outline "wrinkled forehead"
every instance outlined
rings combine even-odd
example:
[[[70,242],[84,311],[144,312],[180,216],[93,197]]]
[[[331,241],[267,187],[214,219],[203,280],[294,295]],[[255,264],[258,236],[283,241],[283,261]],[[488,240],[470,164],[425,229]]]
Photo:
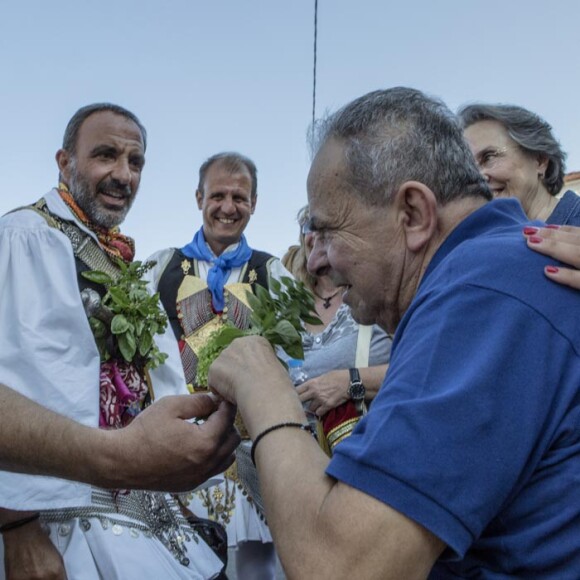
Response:
[[[86,118],[79,129],[76,145],[77,149],[90,148],[97,144],[113,143],[118,142],[125,146],[144,151],[144,143],[141,131],[136,123],[122,115],[109,111],[99,111]]]
[[[311,207],[313,202],[322,203],[327,199],[332,197],[333,192],[339,189],[344,190],[347,186],[347,172],[346,149],[344,144],[334,139],[329,139],[321,147],[314,158],[307,179],[307,188],[309,203]]]
[[[491,147],[500,148],[514,143],[505,126],[499,122],[494,120],[482,120],[474,123],[464,130],[464,136],[473,154],[476,156],[484,150]]]
[[[346,157],[346,146],[338,140],[330,139],[321,148],[314,159],[308,176],[307,185],[310,217],[309,224],[313,230],[325,229],[330,227],[335,228],[345,220],[347,214],[351,211],[356,200],[348,177],[349,173]]]
[[[213,187],[223,187],[247,189],[251,190],[253,185],[252,177],[248,168],[243,163],[235,163],[218,160],[208,167],[204,178],[203,185],[204,193]]]

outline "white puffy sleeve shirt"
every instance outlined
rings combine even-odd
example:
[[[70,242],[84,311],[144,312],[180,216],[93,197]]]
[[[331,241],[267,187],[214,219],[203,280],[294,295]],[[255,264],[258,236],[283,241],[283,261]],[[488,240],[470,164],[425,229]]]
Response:
[[[0,382],[42,405],[86,425],[98,427],[99,399],[99,355],[81,302],[73,253],[69,240],[59,231],[49,226],[43,218],[31,210],[22,210],[0,217]],[[0,472],[0,506],[12,509],[43,509],[84,505],[90,499],[90,487],[56,478]],[[69,212],[54,189],[46,197],[50,208],[57,213]]]

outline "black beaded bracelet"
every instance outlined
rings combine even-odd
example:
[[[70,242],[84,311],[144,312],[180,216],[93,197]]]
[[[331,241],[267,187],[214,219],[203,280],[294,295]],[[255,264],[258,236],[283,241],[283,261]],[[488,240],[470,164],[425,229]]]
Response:
[[[16,529],[34,521],[39,519],[41,513],[37,512],[30,516],[14,521],[5,524],[0,527],[0,533],[4,533],[8,531]]]
[[[282,423],[276,424],[266,429],[259,434],[255,439],[252,444],[251,451],[251,459],[253,464],[255,465],[255,451],[257,446],[261,439],[270,433],[277,430],[288,427],[295,428],[305,431],[309,432],[311,435],[315,436],[314,430],[310,424],[305,424],[297,422],[284,422]]]

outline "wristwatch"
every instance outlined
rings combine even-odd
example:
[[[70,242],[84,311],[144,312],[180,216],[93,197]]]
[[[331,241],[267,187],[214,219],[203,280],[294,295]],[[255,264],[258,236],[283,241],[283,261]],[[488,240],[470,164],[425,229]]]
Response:
[[[348,397],[356,402],[364,401],[366,390],[364,384],[362,383],[358,369],[354,368],[349,369],[350,379],[350,383],[347,392]]]

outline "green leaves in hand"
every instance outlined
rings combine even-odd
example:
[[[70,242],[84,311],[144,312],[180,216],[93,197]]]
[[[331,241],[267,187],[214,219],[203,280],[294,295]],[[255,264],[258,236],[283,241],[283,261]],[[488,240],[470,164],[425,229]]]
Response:
[[[197,374],[196,381],[198,385],[208,385],[208,371],[212,363],[227,346],[237,338],[250,334],[252,332],[239,329],[230,324],[226,324],[221,326],[211,334],[208,340],[200,350],[198,354]]]
[[[255,285],[255,294],[248,292],[247,299],[252,311],[249,330],[240,330],[229,324],[222,326],[211,335],[198,354],[197,385],[207,385],[207,375],[210,365],[229,344],[238,337],[250,335],[260,335],[267,339],[272,345],[281,347],[291,358],[303,359],[304,355],[300,333],[303,329],[303,321],[312,324],[322,324],[316,314],[314,297],[302,283],[285,276],[278,280],[270,278],[270,293],[260,285]]]

